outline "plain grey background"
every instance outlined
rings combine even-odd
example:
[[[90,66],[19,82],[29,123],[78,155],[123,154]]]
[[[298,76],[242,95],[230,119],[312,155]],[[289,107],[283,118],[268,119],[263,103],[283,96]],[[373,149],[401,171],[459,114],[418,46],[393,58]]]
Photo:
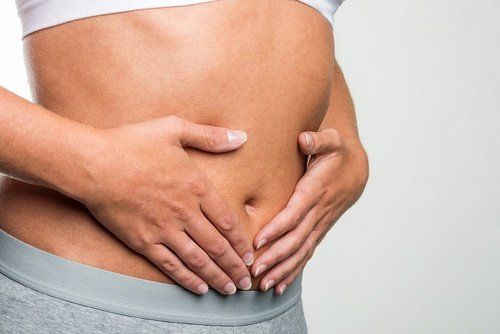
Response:
[[[347,78],[356,104],[361,135],[371,161],[371,177],[363,197],[333,229],[316,252],[304,274],[304,302],[311,333],[374,334],[427,333],[454,334],[499,334],[500,328],[500,1],[496,0],[377,0],[346,0],[336,15],[335,26],[337,56]]]
[[[500,70],[500,1],[496,0],[417,0],[346,0],[336,15],[335,26],[337,56],[347,78],[356,105],[361,135],[370,158],[371,176],[363,197],[339,222],[325,239],[306,268],[304,276],[304,302],[310,333],[372,334],[431,333],[449,334],[462,333],[487,334],[500,333]],[[22,57],[20,29],[13,0],[0,2],[1,51],[0,84],[26,98],[30,97]]]

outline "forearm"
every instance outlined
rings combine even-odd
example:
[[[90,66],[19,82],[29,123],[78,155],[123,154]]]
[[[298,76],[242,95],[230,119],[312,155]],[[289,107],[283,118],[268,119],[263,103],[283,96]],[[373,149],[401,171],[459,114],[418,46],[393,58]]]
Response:
[[[335,128],[340,134],[342,138],[346,143],[354,145],[361,145],[358,133],[357,123],[354,104],[346,82],[342,72],[336,60],[335,61],[332,81],[332,85],[329,108],[320,126],[320,130],[327,128]]]
[[[49,111],[38,105],[29,102],[0,87],[0,173],[16,178],[29,183],[46,186],[56,190],[69,196],[75,197],[78,192],[79,183],[88,176],[85,168],[88,161],[89,153],[94,150],[90,135],[94,129],[89,126],[69,120]]]

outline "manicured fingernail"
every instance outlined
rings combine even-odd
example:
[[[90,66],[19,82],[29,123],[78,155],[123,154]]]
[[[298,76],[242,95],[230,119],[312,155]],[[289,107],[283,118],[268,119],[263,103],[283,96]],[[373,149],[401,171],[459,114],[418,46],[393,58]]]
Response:
[[[254,261],[254,257],[252,252],[249,252],[244,255],[243,255],[242,259],[247,266],[248,266],[252,265]]]
[[[239,287],[244,290],[248,290],[252,287],[252,283],[250,277],[247,276],[245,277],[239,281]]]
[[[225,293],[230,295],[235,293],[237,288],[236,287],[233,282],[230,282],[225,285],[224,290]]]
[[[263,238],[265,239],[261,239],[258,243],[258,244],[256,248],[257,250],[259,249],[266,244],[267,240],[268,239]]]
[[[229,143],[229,144],[236,145],[242,144],[242,143],[246,142],[247,138],[247,136],[245,132],[236,130],[231,130],[227,129],[226,131],[227,135],[227,139]]]
[[[256,269],[254,275],[256,277],[264,271],[267,267],[265,264],[259,264]]]
[[[279,289],[278,294],[281,295],[282,295],[285,290],[286,290],[287,286],[288,285],[284,285]]]
[[[207,293],[209,288],[208,287],[206,284],[200,284],[197,289],[200,294],[205,294]]]
[[[266,282],[265,286],[264,291],[266,291],[273,286],[275,282],[273,281],[275,280],[270,280]]]
[[[310,134],[306,133],[304,135],[306,140],[306,144],[307,146],[311,146],[312,144],[312,136]]]

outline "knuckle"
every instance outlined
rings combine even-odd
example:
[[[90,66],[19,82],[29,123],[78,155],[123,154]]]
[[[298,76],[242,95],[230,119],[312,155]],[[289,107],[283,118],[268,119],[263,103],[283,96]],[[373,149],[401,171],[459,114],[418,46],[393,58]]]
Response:
[[[200,175],[196,175],[186,180],[186,186],[188,189],[188,191],[198,197],[200,197],[204,196],[207,192],[207,186],[204,178]]]
[[[287,226],[289,221],[293,222],[297,222],[301,219],[302,215],[301,212],[300,212],[290,205],[285,206],[288,210],[290,214],[289,213],[289,218],[283,221],[284,224],[283,225],[281,228],[285,231],[286,231],[288,227]]]
[[[332,130],[335,132],[332,132],[331,137],[332,135],[331,139],[335,147],[341,147],[343,144],[343,140],[339,132],[335,130]]]
[[[238,237],[232,242],[231,243],[231,244],[235,251],[244,251],[248,249],[251,250],[251,247],[249,243],[248,244],[248,240],[242,237]]]
[[[226,234],[230,233],[234,230],[235,226],[235,218],[232,212],[228,210],[225,210],[220,214],[218,219],[217,220],[217,225],[219,229],[221,232]]]
[[[226,283],[228,279],[227,275],[219,269],[214,269],[207,273],[207,281],[209,281],[210,282],[212,286],[222,289]]]
[[[308,239],[304,241],[304,246],[306,249],[306,251],[308,251],[314,248],[315,241],[311,239]]]
[[[298,236],[299,244],[301,245],[305,245],[309,247],[311,247],[312,246],[308,246],[309,242],[308,238],[309,236],[309,234],[305,232],[300,232]]]
[[[290,247],[281,247],[277,249],[275,249],[273,254],[270,256],[269,261],[270,264],[276,264],[280,262],[289,257],[295,253],[294,247],[292,246],[293,247],[288,246]]]
[[[281,255],[282,257],[286,257],[290,255],[288,254],[298,254],[300,257],[300,245],[297,243],[292,243],[290,247],[287,252],[283,252]]]
[[[342,139],[340,134],[336,129],[332,128],[328,128],[324,130],[324,133],[328,135],[329,140],[336,144],[337,143],[341,142]]]
[[[166,115],[166,120],[173,126],[181,125],[180,124],[182,119],[179,117],[175,115],[168,115],[167,117]]]
[[[184,286],[189,288],[193,288],[196,286],[197,280],[192,275],[185,273],[187,274],[183,275],[182,276],[180,279],[180,283]]]
[[[243,277],[246,273],[245,265],[240,261],[236,258],[235,260],[228,263],[225,267],[225,272],[231,275],[239,277]]]
[[[172,203],[170,203],[170,209],[173,214],[174,217],[179,220],[185,222],[190,220],[192,216],[192,214],[189,208],[189,207],[182,203],[176,202]]]
[[[148,233],[146,233],[143,231],[138,231],[130,241],[129,244],[131,248],[141,253],[145,253],[148,249],[151,244],[151,239]]]
[[[168,132],[179,138],[182,137],[182,133],[184,132],[186,125],[187,122],[182,118],[178,116],[174,115],[170,115],[166,117],[168,126],[170,127],[170,131]]]
[[[226,252],[228,248],[227,242],[223,239],[222,238],[218,238],[212,242],[208,251],[210,256],[214,258],[219,258],[223,256]]]
[[[307,257],[309,253],[309,249],[305,248],[301,248],[300,250],[299,248],[297,260],[298,264],[302,263]]]
[[[217,145],[219,142],[219,138],[217,132],[214,127],[209,126],[205,126],[207,127],[204,127],[204,133],[205,131],[204,139],[207,146],[210,147]]]
[[[334,128],[327,128],[322,131],[322,132],[328,134],[331,138],[340,136],[339,132]]]
[[[293,248],[294,249],[298,249],[304,242],[304,237],[296,233],[294,233],[289,236],[290,238],[290,243]]]
[[[219,286],[223,281],[224,277],[224,274],[217,269],[211,268],[203,275],[203,279],[212,286],[215,287]]]
[[[190,266],[191,267],[195,269],[201,269],[206,266],[207,262],[205,258],[200,254],[198,253],[193,253],[189,258],[188,262]]]
[[[179,267],[177,263],[173,259],[169,258],[165,258],[161,260],[160,264],[163,271],[169,274],[172,274],[178,271]]]

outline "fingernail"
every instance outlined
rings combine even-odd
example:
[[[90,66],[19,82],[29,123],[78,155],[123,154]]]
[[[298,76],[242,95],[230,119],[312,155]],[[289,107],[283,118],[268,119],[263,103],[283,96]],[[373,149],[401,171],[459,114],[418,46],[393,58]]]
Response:
[[[273,281],[275,280],[270,280],[266,282],[264,291],[266,291],[273,286],[275,282]]]
[[[256,277],[266,269],[268,267],[264,264],[259,264],[256,269],[254,275]]]
[[[226,130],[227,135],[227,139],[230,145],[238,145],[243,143],[246,142],[247,138],[247,136],[245,132],[236,130],[228,130],[230,129]]]
[[[242,258],[242,259],[247,266],[248,266],[252,265],[254,261],[254,257],[252,252],[247,252],[249,253],[244,254]]]
[[[236,291],[236,287],[233,282],[230,282],[226,284],[223,290],[224,290],[225,293],[230,295],[235,293]]]
[[[278,294],[281,295],[282,295],[285,290],[286,290],[287,286],[288,285],[283,285],[279,290]]]
[[[312,136],[310,134],[306,133],[303,135],[305,135],[306,143],[307,146],[311,146],[312,144]]]
[[[239,285],[241,289],[245,290],[249,290],[252,286],[252,281],[251,283],[250,277],[247,276],[245,277],[239,281]]]
[[[266,244],[267,240],[268,239],[263,238],[265,239],[261,239],[258,243],[257,247],[256,248],[257,250]]]
[[[200,294],[205,294],[207,293],[209,288],[208,287],[206,284],[200,284],[197,289]]]

